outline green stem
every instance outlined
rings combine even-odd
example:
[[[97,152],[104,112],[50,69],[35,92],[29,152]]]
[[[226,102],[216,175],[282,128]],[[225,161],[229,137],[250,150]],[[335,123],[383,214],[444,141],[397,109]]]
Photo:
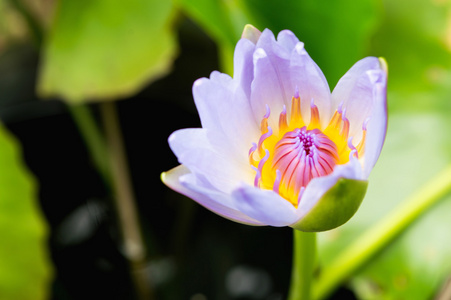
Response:
[[[316,258],[316,233],[305,232],[299,231],[294,229],[293,254],[292,276],[288,300],[311,300],[311,291],[312,281]]]
[[[451,191],[451,166],[433,178],[416,192],[404,201],[394,210],[383,219],[361,235],[357,240],[341,252],[332,263],[324,267],[319,278],[313,288],[313,299],[324,299],[348,278],[362,266],[368,262],[373,256],[386,246],[415,220],[434,204]]]
[[[68,109],[72,116],[88,149],[92,161],[99,172],[107,187],[112,188],[113,186],[107,153],[106,142],[103,135],[100,131],[87,105],[80,104],[78,105],[68,105]]]
[[[138,294],[138,298],[144,300],[152,299],[152,293],[147,274],[145,271],[147,253],[145,245],[142,237],[132,184],[130,178],[129,170],[121,131],[116,107],[114,102],[105,102],[101,104],[101,112],[104,125],[108,148],[108,155],[110,162],[113,177],[115,197],[115,202],[123,237],[125,253],[129,261],[133,280]]]

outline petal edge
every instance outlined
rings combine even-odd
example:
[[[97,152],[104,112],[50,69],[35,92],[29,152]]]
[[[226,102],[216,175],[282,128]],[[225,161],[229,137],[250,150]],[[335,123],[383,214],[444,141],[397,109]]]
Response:
[[[255,220],[232,208],[224,205],[215,200],[207,195],[188,188],[186,184],[183,184],[183,176],[191,174],[188,168],[184,165],[180,165],[160,175],[163,183],[173,190],[190,198],[209,210],[225,218],[242,224],[256,226],[266,225],[260,222]],[[223,193],[211,191],[214,193],[221,194]],[[227,196],[224,193],[223,196]]]

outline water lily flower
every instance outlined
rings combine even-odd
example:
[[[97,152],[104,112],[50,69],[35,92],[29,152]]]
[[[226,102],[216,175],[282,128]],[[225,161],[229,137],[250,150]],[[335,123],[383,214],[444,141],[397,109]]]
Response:
[[[332,93],[322,72],[307,53],[302,42],[289,30],[281,31],[276,38],[267,28],[262,33],[248,24],[235,48],[233,78],[228,75],[215,71],[207,78],[198,79],[193,86],[193,96],[203,127],[178,130],[169,137],[169,145],[182,165],[162,174],[162,181],[172,189],[193,199],[206,208],[228,219],[250,225],[290,226],[301,231],[320,231],[332,229],[345,223],[357,210],[366,192],[368,177],[378,158],[386,135],[387,121],[386,87],[387,71],[385,60],[374,57],[367,57],[357,62],[339,81]]]

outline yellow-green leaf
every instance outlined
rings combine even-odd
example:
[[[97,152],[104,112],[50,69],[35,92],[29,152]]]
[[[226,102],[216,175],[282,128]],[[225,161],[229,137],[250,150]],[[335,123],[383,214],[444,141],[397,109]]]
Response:
[[[0,235],[1,239],[0,248],[0,299],[11,300],[39,300],[47,299],[52,272],[47,251],[47,228],[38,206],[37,199],[37,190],[35,180],[25,167],[19,155],[20,150],[15,140],[0,125]]]
[[[116,99],[134,93],[145,84],[165,74],[169,69],[177,51],[175,37],[171,27],[173,11],[172,1],[144,0],[94,0],[60,0],[56,8],[55,18],[44,44],[41,67],[39,73],[38,92],[43,97],[58,96],[71,102],[79,102],[93,100],[107,100]]]

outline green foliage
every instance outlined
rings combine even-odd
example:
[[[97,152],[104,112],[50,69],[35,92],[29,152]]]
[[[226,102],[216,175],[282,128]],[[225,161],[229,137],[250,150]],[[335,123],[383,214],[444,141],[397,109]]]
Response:
[[[34,300],[47,299],[52,270],[49,264],[46,241],[47,237],[47,228],[37,206],[37,197],[36,185],[33,178],[23,165],[19,155],[20,151],[16,141],[0,126],[0,164],[1,168],[0,175],[0,234],[1,238],[0,251],[0,298],[7,300]]]
[[[226,1],[222,0],[178,0],[179,7],[198,23],[205,31],[218,44],[221,68],[223,72],[230,74],[233,72],[233,53],[236,42],[240,39],[243,29],[246,24],[251,23],[251,19],[245,13],[242,7],[241,0]]]
[[[385,9],[381,21],[381,25],[372,39],[371,46],[373,53],[386,58],[390,63],[390,78],[391,90],[402,93],[401,101],[391,101],[390,105],[404,104],[408,96],[426,91],[431,92],[436,95],[448,85],[447,93],[451,92],[449,85],[451,78],[451,57],[450,53],[451,47],[450,31],[451,29],[449,21],[450,15],[450,4],[446,1],[431,1],[413,0],[387,1],[383,2]],[[433,97],[425,103],[415,103],[416,108],[427,108],[427,102],[432,101],[436,102],[444,99]],[[410,105],[404,105],[401,109],[409,109]]]
[[[167,73],[177,51],[174,35],[171,28],[173,9],[171,1],[143,0],[131,0],[127,1],[113,0],[101,0],[97,1],[83,0],[78,1],[60,0],[56,8],[55,19],[44,44],[41,69],[39,75],[38,92],[43,96],[59,96],[71,102],[79,102],[93,100],[112,100],[135,92],[148,81],[153,80]]]
[[[234,46],[239,38],[242,30],[246,22],[238,22],[233,13],[232,6],[234,2],[233,1],[213,0],[179,0],[178,3],[182,9],[192,17],[198,24],[202,26],[207,33],[221,45],[225,43],[230,46]],[[241,25],[241,29],[237,26],[237,25]]]
[[[448,233],[446,228],[450,228],[451,224],[449,216],[451,209],[451,197],[447,196],[446,200],[439,203],[417,222],[412,225],[393,245],[384,251],[353,280],[353,285],[362,299],[427,299],[431,299],[439,290],[445,279],[451,274],[451,245],[446,237]]]

